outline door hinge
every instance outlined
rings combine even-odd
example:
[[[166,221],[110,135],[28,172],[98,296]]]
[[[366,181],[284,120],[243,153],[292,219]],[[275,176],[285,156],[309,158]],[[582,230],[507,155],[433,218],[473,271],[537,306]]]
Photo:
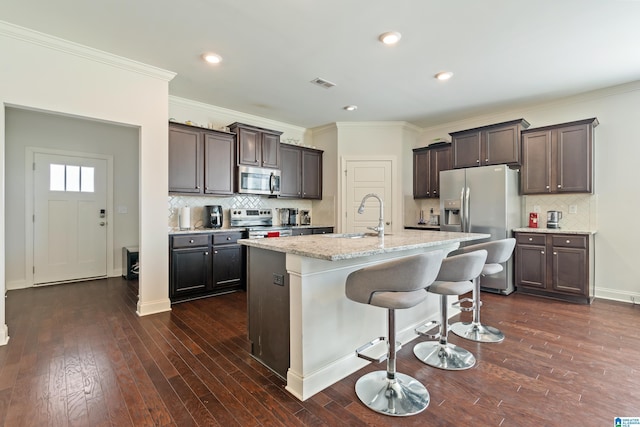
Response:
[[[32,170],[35,171],[36,169],[36,164],[34,161],[32,164]]]
[[[32,269],[32,273],[35,274],[35,266],[33,266]]]
[[[346,177],[347,175],[347,171],[345,168],[344,173]]]
[[[32,222],[36,223],[35,222],[35,214],[33,214],[32,217]]]

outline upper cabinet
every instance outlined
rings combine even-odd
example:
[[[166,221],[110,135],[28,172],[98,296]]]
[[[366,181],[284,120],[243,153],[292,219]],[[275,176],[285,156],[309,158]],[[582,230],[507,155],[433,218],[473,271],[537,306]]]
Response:
[[[413,194],[415,199],[422,198],[439,198],[439,176],[441,171],[451,169],[451,144],[447,143],[442,144],[438,143],[426,147],[413,150],[413,161],[414,165],[413,174]]]
[[[228,195],[233,193],[235,158],[235,138],[233,134],[175,123],[169,123],[169,192],[178,193]]]
[[[322,199],[322,159],[323,151],[314,149],[286,144],[281,144],[280,150],[282,159],[281,164],[281,186],[280,197],[284,197],[308,199]]]
[[[501,164],[520,165],[520,132],[530,126],[524,118],[512,121],[451,133],[453,166],[454,169],[461,168]]]
[[[280,136],[283,132],[256,127],[236,122],[228,126],[230,131],[237,134],[237,164],[241,165],[279,169],[281,165],[280,152]]]
[[[576,193],[591,193],[593,189],[593,130],[598,124],[598,120],[593,118],[528,130],[522,132],[523,165],[521,171],[521,194]]]

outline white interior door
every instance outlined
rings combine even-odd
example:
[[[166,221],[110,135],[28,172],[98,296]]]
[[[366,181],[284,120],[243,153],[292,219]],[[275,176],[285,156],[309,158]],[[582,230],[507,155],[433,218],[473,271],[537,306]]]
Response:
[[[366,203],[364,211],[361,215],[357,212],[363,197],[369,193],[373,193],[377,195],[383,200],[385,229],[389,230],[392,223],[393,202],[392,191],[392,160],[347,160],[346,165],[346,213],[346,232],[372,232],[366,228],[378,225],[380,209],[377,199],[369,198]]]
[[[34,216],[33,220],[34,258],[34,285],[87,279],[106,276],[107,258],[107,220],[106,216],[107,196],[107,161],[103,159],[40,153],[34,153]]]

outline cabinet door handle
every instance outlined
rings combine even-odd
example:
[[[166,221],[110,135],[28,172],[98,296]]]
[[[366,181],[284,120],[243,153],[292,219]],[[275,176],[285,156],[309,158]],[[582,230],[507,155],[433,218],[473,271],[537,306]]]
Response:
[[[200,189],[200,186],[197,186],[194,188],[199,189]]]
[[[229,236],[225,238],[227,239],[225,240],[230,241],[231,239],[231,237]]]
[[[557,255],[557,252],[553,252],[553,255]]]
[[[194,243],[194,241],[195,240],[191,239],[190,238],[189,243]]]
[[[527,240],[532,241],[533,239],[531,237]]]
[[[488,163],[489,159],[487,159],[489,158],[485,159],[485,162]]]
[[[477,158],[476,163],[480,163],[480,160],[478,159]]]
[[[216,250],[213,251],[214,254],[218,254],[218,251]]]
[[[545,254],[545,252],[543,251],[541,251],[541,254]]]
[[[207,251],[203,253],[205,254],[203,255],[209,255],[209,252]]]
[[[566,242],[568,245],[571,241],[570,240],[566,240]]]
[[[559,184],[558,183],[557,188],[561,188],[563,187]]]
[[[546,189],[550,189],[550,186],[548,185],[547,184]]]

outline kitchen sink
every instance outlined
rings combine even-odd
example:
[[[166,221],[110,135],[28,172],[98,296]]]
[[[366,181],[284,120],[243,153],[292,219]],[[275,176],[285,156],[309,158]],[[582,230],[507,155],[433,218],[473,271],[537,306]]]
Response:
[[[322,235],[325,237],[334,238],[345,238],[352,239],[363,238],[370,235],[366,233],[336,233],[332,234],[326,234]]]
[[[336,238],[357,239],[367,237],[378,237],[378,233],[335,233],[333,234],[324,234],[323,237]],[[392,233],[386,233],[384,235],[389,235]]]

